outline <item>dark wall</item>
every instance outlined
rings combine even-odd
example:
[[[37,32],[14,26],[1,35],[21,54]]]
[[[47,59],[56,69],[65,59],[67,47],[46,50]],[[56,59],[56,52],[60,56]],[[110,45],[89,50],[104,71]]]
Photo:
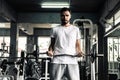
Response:
[[[42,13],[38,12],[40,13],[18,13],[18,20],[17,18],[18,23],[60,23],[60,14],[58,13]],[[74,13],[73,11],[71,21],[72,23],[74,19],[79,19],[84,16],[84,18],[89,19],[91,19],[94,23],[98,22],[99,18],[98,20],[99,16],[97,14],[93,13]]]
[[[35,28],[34,31],[34,35],[37,36],[49,36],[50,34],[50,28]]]

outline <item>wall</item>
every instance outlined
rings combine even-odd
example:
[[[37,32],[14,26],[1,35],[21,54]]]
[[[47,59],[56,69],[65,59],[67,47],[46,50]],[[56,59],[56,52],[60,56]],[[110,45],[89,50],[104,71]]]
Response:
[[[38,12],[40,13],[18,13],[18,20],[17,18],[18,22],[19,23],[23,23],[21,22],[25,23],[29,23],[27,22],[32,23],[60,23],[60,14],[58,13],[42,13]],[[82,17],[83,16],[86,18],[91,19],[95,24],[98,20],[99,15],[98,17],[97,14],[93,13],[72,13],[72,16],[71,21],[72,23],[74,19],[77,19]]]

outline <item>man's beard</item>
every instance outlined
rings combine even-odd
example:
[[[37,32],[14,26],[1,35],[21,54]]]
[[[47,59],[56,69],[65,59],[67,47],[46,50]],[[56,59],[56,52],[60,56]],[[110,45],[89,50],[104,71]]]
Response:
[[[68,21],[62,20],[62,25],[64,25],[70,22]]]

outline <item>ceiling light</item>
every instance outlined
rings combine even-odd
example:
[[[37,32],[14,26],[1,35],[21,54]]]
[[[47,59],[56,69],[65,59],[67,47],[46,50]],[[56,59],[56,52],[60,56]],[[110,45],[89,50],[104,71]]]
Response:
[[[68,7],[69,9],[69,3],[65,2],[45,2],[43,3],[42,3],[41,7],[44,8],[59,8]]]
[[[5,23],[0,23],[0,27],[5,27]]]

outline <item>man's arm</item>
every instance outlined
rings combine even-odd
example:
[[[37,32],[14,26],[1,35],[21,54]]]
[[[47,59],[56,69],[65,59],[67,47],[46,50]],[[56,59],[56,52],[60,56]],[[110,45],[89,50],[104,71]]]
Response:
[[[79,57],[83,56],[83,54],[81,48],[80,39],[77,39],[76,42],[76,50],[78,54],[78,56],[81,56]]]
[[[48,54],[49,56],[53,56],[54,46],[55,42],[55,38],[51,38],[51,42],[49,47],[48,50]]]

